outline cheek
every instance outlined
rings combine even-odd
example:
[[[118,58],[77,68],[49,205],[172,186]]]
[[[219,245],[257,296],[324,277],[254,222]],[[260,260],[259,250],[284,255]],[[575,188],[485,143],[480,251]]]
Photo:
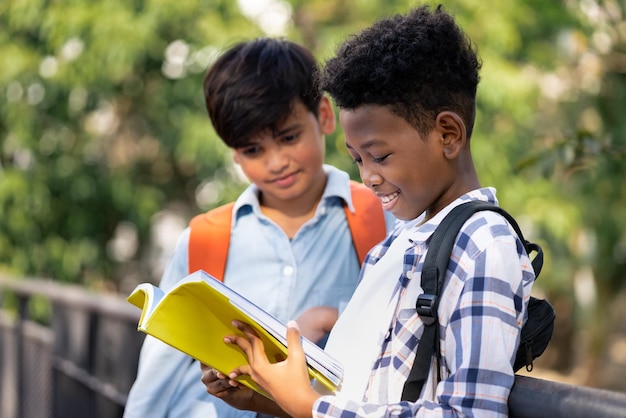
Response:
[[[403,181],[404,187],[404,191],[415,204],[420,208],[431,203],[437,194],[441,193],[441,176],[444,174],[439,171],[433,170],[423,166],[421,166],[405,172]]]
[[[424,189],[428,187],[434,173],[430,173],[424,177],[423,168],[417,161],[404,161],[399,164],[394,165],[400,169],[388,170],[385,174],[385,178],[386,180],[402,190],[403,194],[414,197],[416,195],[423,193]]]
[[[254,160],[240,159],[238,163],[241,169],[244,174],[251,182],[255,182],[262,176],[263,172],[262,165],[259,160]]]
[[[296,151],[292,154],[295,160],[299,161],[303,165],[314,166],[318,166],[323,162],[324,158],[324,147],[318,143],[310,143],[305,146],[299,147],[293,151]]]

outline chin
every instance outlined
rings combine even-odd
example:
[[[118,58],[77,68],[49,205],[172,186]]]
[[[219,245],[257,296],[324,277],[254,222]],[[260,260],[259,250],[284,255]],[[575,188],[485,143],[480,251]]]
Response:
[[[417,213],[417,214],[413,211],[405,211],[399,210],[397,211],[389,211],[398,219],[404,221],[409,221],[413,220],[417,218],[421,215],[421,213]]]

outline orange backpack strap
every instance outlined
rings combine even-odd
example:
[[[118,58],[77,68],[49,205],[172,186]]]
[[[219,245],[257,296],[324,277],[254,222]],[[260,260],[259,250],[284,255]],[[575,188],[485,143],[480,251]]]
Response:
[[[350,185],[353,205],[355,209],[355,213],[351,212],[347,205],[344,205],[347,220],[360,264],[362,264],[366,255],[372,247],[384,239],[386,235],[386,225],[381,201],[364,185],[351,180]]]
[[[194,217],[190,223],[190,232],[188,248],[188,258],[189,274],[199,270],[203,270],[219,280],[223,282],[231,233],[232,214],[234,206],[234,201]]]
[[[232,202],[196,216],[190,221],[190,232],[188,248],[188,256],[189,274],[198,270],[203,270],[223,282],[231,233],[232,213],[235,204]],[[351,180],[350,187],[355,213],[351,212],[347,205],[344,205],[346,216],[360,265],[370,249],[385,238],[386,232],[386,226],[381,202],[366,186]]]

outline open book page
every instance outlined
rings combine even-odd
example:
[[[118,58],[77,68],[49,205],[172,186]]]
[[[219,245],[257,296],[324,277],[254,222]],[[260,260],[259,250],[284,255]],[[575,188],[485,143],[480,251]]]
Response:
[[[165,293],[159,288],[149,283],[142,283],[136,287],[136,288],[127,299],[136,306],[143,309],[138,324],[138,330],[145,332],[145,323],[161,300]]]
[[[232,325],[232,320],[239,320],[252,326],[263,341],[268,359],[273,362],[280,361],[287,357],[286,338],[286,326],[275,318],[203,271],[197,271],[178,282],[166,295],[160,288],[148,283],[142,283],[128,296],[127,300],[142,310],[137,330],[147,333],[226,375],[239,366],[247,363],[246,355],[237,347],[223,342],[225,335],[243,334]],[[303,339],[303,345],[309,367],[309,375],[333,392],[342,380],[342,369],[329,355],[310,341]],[[241,376],[238,380],[246,386],[267,396],[265,392],[255,384],[249,376]]]

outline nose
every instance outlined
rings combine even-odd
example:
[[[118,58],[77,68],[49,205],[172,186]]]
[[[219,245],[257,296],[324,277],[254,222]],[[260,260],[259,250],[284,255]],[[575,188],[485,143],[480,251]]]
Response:
[[[281,147],[276,147],[268,150],[266,164],[269,171],[277,173],[281,172],[287,168],[289,164],[289,156],[287,152]]]
[[[374,189],[381,184],[382,184],[383,180],[382,176],[374,169],[366,164],[362,164],[359,168],[360,172],[360,176],[362,181],[364,185],[371,189]]]

